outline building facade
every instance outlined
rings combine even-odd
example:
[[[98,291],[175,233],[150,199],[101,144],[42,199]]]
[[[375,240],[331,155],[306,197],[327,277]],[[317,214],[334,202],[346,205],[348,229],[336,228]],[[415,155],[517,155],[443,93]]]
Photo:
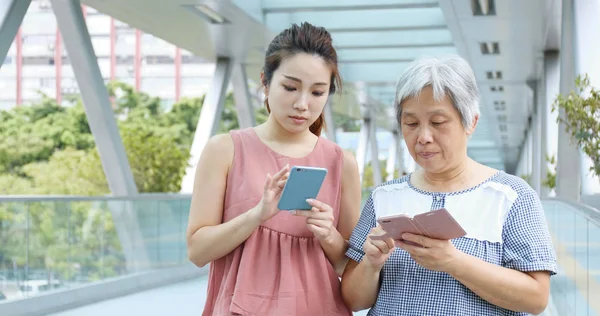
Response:
[[[139,90],[160,98],[166,107],[184,97],[198,97],[204,95],[210,84],[215,68],[214,63],[205,61],[189,52],[98,12],[92,8],[83,6],[84,15],[101,71],[106,82],[115,80],[127,83]],[[62,103],[63,96],[69,94],[77,94],[79,90],[49,0],[33,0],[0,70],[0,109],[6,109],[24,104],[28,104],[40,99],[40,92]]]

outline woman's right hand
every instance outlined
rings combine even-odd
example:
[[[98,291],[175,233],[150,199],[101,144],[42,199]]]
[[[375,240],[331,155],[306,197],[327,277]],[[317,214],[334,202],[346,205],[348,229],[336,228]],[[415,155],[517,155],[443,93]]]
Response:
[[[267,178],[261,200],[254,210],[262,223],[266,221],[280,212],[277,206],[281,194],[289,175],[289,165],[286,165],[274,175],[267,174]]]
[[[384,240],[373,240],[369,237],[374,236],[379,236],[385,233],[381,227],[377,225],[377,227],[372,228],[364,244],[363,245],[363,249],[365,253],[365,258],[370,266],[376,270],[380,270],[393,252],[395,248],[395,242],[391,237]]]

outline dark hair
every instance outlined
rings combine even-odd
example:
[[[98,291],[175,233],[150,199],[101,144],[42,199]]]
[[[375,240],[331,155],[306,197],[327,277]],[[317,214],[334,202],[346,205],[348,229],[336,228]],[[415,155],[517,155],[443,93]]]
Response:
[[[272,40],[267,50],[263,69],[264,77],[262,84],[267,88],[270,84],[274,73],[278,68],[283,60],[296,54],[302,52],[313,55],[317,55],[324,59],[331,69],[332,73],[329,91],[330,95],[336,93],[337,87],[341,88],[341,79],[338,68],[337,54],[335,49],[332,44],[332,39],[330,34],[324,27],[317,27],[304,21],[300,26],[294,24],[289,28],[283,31]],[[325,126],[324,114],[322,112],[318,119],[309,128],[313,134],[320,136],[322,130]],[[264,102],[270,114],[268,99]]]

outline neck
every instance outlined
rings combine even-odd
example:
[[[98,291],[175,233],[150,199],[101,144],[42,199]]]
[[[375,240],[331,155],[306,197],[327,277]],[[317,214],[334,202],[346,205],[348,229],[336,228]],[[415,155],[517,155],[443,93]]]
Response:
[[[456,166],[452,168],[439,173],[431,173],[424,171],[424,181],[429,185],[433,187],[438,187],[442,186],[446,187],[453,184],[458,183],[462,183],[467,180],[469,176],[468,172],[471,161],[468,157]]]
[[[269,140],[274,141],[278,143],[296,143],[305,140],[313,134],[307,129],[306,131],[299,133],[291,133],[284,128],[271,116],[267,120],[263,125],[264,137]]]

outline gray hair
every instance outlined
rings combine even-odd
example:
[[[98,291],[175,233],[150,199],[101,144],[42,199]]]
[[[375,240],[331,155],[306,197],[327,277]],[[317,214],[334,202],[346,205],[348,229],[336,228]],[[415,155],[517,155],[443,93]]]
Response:
[[[446,95],[448,96],[460,115],[462,123],[465,128],[472,126],[475,117],[480,114],[478,90],[474,74],[470,66],[463,58],[456,56],[449,56],[441,58],[419,58],[412,62],[404,71],[399,78],[396,86],[395,101],[397,120],[400,125],[402,110],[401,104],[405,99],[418,96],[423,89],[428,86],[432,87],[435,100],[440,100]]]

